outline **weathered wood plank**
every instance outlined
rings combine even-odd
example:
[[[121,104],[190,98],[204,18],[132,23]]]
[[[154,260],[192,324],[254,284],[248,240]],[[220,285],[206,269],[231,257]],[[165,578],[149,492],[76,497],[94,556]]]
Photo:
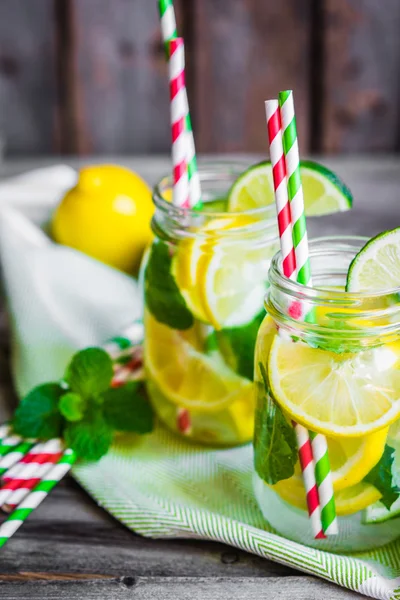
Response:
[[[0,131],[5,137],[8,154],[36,154],[51,153],[54,147],[56,91],[54,60],[53,19],[53,0],[37,0],[33,3],[22,0],[1,0],[0,5]]]
[[[268,580],[248,578],[220,578],[216,579],[208,577],[196,578],[178,578],[138,577],[131,575],[119,579],[103,580],[46,582],[34,581],[23,584],[16,583],[2,584],[2,592],[10,600],[23,600],[40,599],[57,600],[61,598],[94,600],[107,598],[114,599],[124,599],[133,598],[143,600],[198,600],[248,600],[258,598],[265,600],[319,600],[323,595],[331,600],[359,600],[360,595],[343,589],[331,584],[323,583],[315,578],[297,577],[277,578]]]
[[[71,92],[76,99],[75,118],[78,122],[76,146],[76,151],[80,153],[94,152],[151,153],[169,150],[170,142],[168,77],[164,51],[161,41],[161,33],[156,1],[139,0],[85,0],[68,0],[72,7],[74,34],[74,74],[71,81]]]
[[[323,107],[321,152],[366,152],[389,151],[398,149],[400,116],[399,101],[400,39],[398,34],[400,27],[400,3],[396,0],[386,0],[384,4],[371,0],[324,0],[324,18],[323,49],[324,59],[322,76],[324,80],[322,103]]]
[[[178,577],[207,575],[211,577],[262,577],[290,575],[296,573],[292,569],[218,543],[189,540],[152,540],[134,534],[111,517],[91,500],[70,478],[61,483],[2,550],[0,568],[0,581],[10,574],[30,581],[32,573],[61,575],[78,573],[82,575],[100,574],[109,577],[121,577],[132,573],[143,576]]]
[[[203,152],[236,151],[259,151],[265,153],[268,146],[265,125],[264,100],[276,97],[279,91],[290,87],[294,90],[300,145],[303,152],[307,150],[309,138],[309,77],[310,73],[309,42],[311,23],[311,0],[283,0],[279,2],[261,2],[254,0],[195,0],[194,26],[195,30],[195,126],[199,150]]]

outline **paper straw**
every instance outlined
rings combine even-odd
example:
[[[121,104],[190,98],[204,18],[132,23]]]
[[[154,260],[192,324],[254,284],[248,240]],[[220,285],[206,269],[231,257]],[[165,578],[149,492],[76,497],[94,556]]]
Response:
[[[304,285],[312,286],[311,272],[309,255],[303,192],[300,170],[300,162],[295,114],[294,110],[293,91],[279,92],[279,102],[282,125],[283,145],[286,167],[288,191],[292,224],[293,242],[295,252],[297,275],[297,282]],[[329,535],[337,534],[337,523],[334,500],[332,480],[326,439],[321,434],[313,438],[312,446],[314,455],[319,456],[315,461],[315,474],[321,508],[321,519],[324,532]]]
[[[4,473],[1,478],[4,483],[13,479],[20,473],[24,466],[24,465],[34,461],[37,455],[41,453],[44,445],[45,444],[41,442],[32,447],[25,455],[21,457],[19,461],[15,464],[10,466]],[[0,463],[0,466],[7,458],[11,453],[3,458]]]
[[[281,121],[278,100],[268,100],[265,104],[274,187],[278,221],[278,228],[282,258],[282,268],[285,276],[292,279],[296,279],[297,275],[292,233],[291,217],[286,177],[286,168],[283,147]],[[325,537],[322,530],[321,514],[317,488],[316,484],[315,467],[313,459],[311,443],[307,429],[293,421],[297,442],[300,462],[306,494],[307,505],[313,534],[316,539]]]
[[[8,453],[0,459],[0,476],[4,474],[20,461],[33,446],[33,442],[23,442],[15,446],[13,450]]]
[[[0,527],[0,547],[4,546],[12,536],[21,526],[33,511],[38,507],[57,484],[69,471],[76,460],[76,454],[71,450],[66,450],[58,463],[54,466],[42,480]]]
[[[186,116],[185,123],[187,150],[187,163],[189,184],[190,206],[192,208],[200,209],[202,207],[200,178],[198,169],[193,131],[186,88],[185,86],[184,94],[186,103]],[[178,37],[175,14],[172,0],[159,0],[159,9],[161,24],[162,35],[168,61],[170,57],[169,52],[169,42],[173,39]]]
[[[16,477],[4,484],[0,490],[0,507],[7,503],[13,503],[17,504],[24,497],[35,487],[51,468],[53,464],[60,459],[62,452],[62,442],[58,438],[45,443],[40,454],[38,454],[34,462],[30,462],[23,465],[23,467]],[[19,491],[17,495],[14,494],[15,491]]]
[[[19,444],[23,441],[21,437],[22,436],[10,434],[5,437],[4,437],[0,444],[0,456],[4,456],[5,455],[13,449]]]
[[[170,86],[170,99],[172,143],[173,180],[174,184],[173,195],[173,204],[179,207],[189,208],[190,204],[189,195],[189,187],[187,165],[187,139],[185,129],[185,121],[187,113],[187,107],[185,86],[184,63],[184,46],[182,38],[175,38],[169,42],[170,52],[169,68]]]
[[[7,423],[6,423],[0,426],[0,445],[3,440],[6,437],[10,434],[11,428],[9,424]]]

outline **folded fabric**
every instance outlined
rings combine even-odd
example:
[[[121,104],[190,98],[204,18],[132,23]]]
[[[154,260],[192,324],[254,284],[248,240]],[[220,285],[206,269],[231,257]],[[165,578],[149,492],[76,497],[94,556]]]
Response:
[[[76,349],[91,345],[99,345],[142,315],[142,303],[137,283],[134,279],[75,250],[55,244],[47,234],[48,225],[52,212],[63,194],[76,180],[76,172],[69,167],[60,165],[26,174],[0,184],[0,249],[5,289],[11,318],[12,367],[17,393],[22,396],[39,383],[60,378],[71,355]]]

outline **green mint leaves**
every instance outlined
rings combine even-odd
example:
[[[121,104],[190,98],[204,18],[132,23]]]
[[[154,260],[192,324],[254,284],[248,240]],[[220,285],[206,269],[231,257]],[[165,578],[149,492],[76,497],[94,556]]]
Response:
[[[394,502],[400,497],[400,488],[396,485],[394,481],[392,469],[395,456],[395,450],[387,444],[380,460],[377,464],[368,474],[364,479],[364,480],[377,488],[382,494],[381,503],[389,510]]]
[[[192,314],[189,310],[171,272],[172,256],[171,258],[169,246],[164,242],[153,243],[146,268],[145,277],[145,292],[146,306],[158,321],[165,324],[174,329],[182,330],[189,329],[194,323],[194,319]]]
[[[128,383],[118,388],[111,388],[113,373],[113,364],[108,354],[100,348],[88,348],[75,354],[67,368],[64,379],[61,383],[47,383],[34,388],[20,403],[14,415],[13,424],[15,432],[25,437],[35,437],[44,440],[63,436],[68,447],[72,448],[80,458],[88,460],[98,460],[108,451],[115,431],[133,432],[143,434],[151,432],[153,428],[153,415],[151,407],[143,393],[142,384],[138,382]]]
[[[252,381],[254,376],[254,353],[257,333],[265,315],[264,309],[260,314],[255,317],[251,322],[243,326],[223,329],[219,331],[214,331],[209,337],[207,341],[207,349],[211,351],[217,349],[220,351],[226,362],[237,374]]]
[[[44,439],[49,439],[53,437],[60,437],[62,432],[63,419],[58,407],[60,399],[64,393],[63,388],[57,383],[46,383],[35,388],[26,396],[16,409],[13,422],[14,430],[23,437],[28,437]]]
[[[84,397],[100,394],[108,389],[112,380],[113,372],[112,362],[108,354],[103,350],[99,348],[88,348],[83,350],[73,357],[67,369],[65,376],[65,380],[71,389],[78,394]]]
[[[258,399],[256,413],[254,441],[254,464],[256,472],[266,483],[273,485],[284,479],[291,477],[294,473],[294,468],[298,458],[296,439],[294,429],[286,420],[281,409],[272,397],[267,374],[264,366],[260,361],[259,368],[263,381],[256,384],[258,389]]]

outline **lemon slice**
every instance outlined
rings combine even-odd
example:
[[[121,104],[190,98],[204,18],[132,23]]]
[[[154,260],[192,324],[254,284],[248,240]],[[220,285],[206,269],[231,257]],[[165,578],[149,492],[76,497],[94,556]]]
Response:
[[[377,502],[381,497],[381,493],[372,485],[364,482],[360,482],[355,485],[342,490],[335,493],[335,499],[336,515],[343,516],[353,514]],[[273,486],[268,486],[272,489],[277,492],[282,499],[291,505],[303,510],[307,510],[305,490],[301,476],[294,475],[291,478],[281,481]]]
[[[184,240],[179,244],[173,263],[173,273],[179,288],[193,314],[200,320],[211,324],[218,330],[227,327],[236,327],[249,323],[262,309],[266,287],[265,283],[271,257],[278,249],[278,245],[268,241],[260,247],[254,248],[254,244],[244,234],[247,228],[257,222],[254,217],[243,215],[236,215],[229,218],[215,218],[198,231],[195,239]]]
[[[345,184],[339,179],[337,175],[322,165],[312,161],[301,161],[301,173],[304,196],[305,211],[308,216],[316,216],[329,214],[350,209],[352,204],[352,194]],[[274,203],[274,192],[271,162],[263,162],[251,167],[241,175],[233,185],[229,193],[228,208],[229,212],[239,212],[264,207]]]
[[[227,367],[216,352],[211,356],[204,355],[202,347],[202,334],[199,323],[186,331],[177,331],[157,322],[147,311],[145,317],[145,327],[146,335],[144,349],[145,364],[149,377],[168,401],[176,405],[190,410],[202,412],[219,412],[239,399],[254,407],[254,392],[252,382],[237,375]]]
[[[364,351],[340,354],[311,347],[302,342],[296,342],[276,336],[272,344],[268,364],[268,371],[272,392],[276,400],[291,417],[314,431],[323,433],[329,436],[363,436],[388,426],[400,416],[400,371],[392,367],[399,359],[399,345],[395,343]]]

